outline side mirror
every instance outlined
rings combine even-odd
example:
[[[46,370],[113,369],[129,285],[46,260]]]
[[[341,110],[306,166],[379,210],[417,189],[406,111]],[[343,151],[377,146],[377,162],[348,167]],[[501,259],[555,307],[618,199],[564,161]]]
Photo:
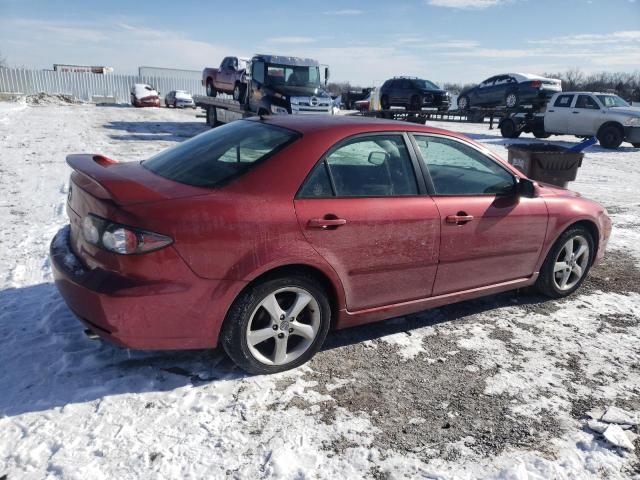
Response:
[[[328,80],[330,76],[330,72],[329,67],[325,67],[325,73],[324,84],[327,85]]]
[[[373,165],[380,166],[384,164],[389,157],[389,154],[385,152],[375,151],[374,152],[370,152],[368,158],[368,162]]]
[[[535,184],[532,180],[525,178],[519,178],[518,182],[516,186],[517,192],[520,196],[527,198],[534,198],[536,195],[536,189]]]

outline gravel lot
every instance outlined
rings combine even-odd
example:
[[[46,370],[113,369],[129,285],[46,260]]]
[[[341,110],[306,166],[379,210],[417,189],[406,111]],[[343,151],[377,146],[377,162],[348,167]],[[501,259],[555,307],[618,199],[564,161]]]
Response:
[[[549,301],[530,291],[516,291],[330,334],[325,347],[309,364],[294,371],[267,377],[247,377],[220,351],[170,352],[135,352],[88,340],[52,285],[47,256],[49,239],[66,221],[64,209],[69,172],[64,161],[66,153],[93,152],[124,160],[139,160],[205,130],[204,122],[189,111],[56,104],[35,106],[0,103],[0,223],[0,366],[0,478],[183,478],[187,477],[230,478],[640,478],[640,437],[635,437],[635,451],[617,448],[586,427],[587,411],[613,405],[640,413],[640,202],[636,182],[640,182],[640,150],[624,147],[617,151],[591,148],[572,188],[605,204],[615,224],[607,257],[576,295],[561,301]],[[464,132],[505,156],[504,139],[485,125],[443,123],[434,125]],[[571,137],[550,138],[550,142],[566,145],[577,142]]]

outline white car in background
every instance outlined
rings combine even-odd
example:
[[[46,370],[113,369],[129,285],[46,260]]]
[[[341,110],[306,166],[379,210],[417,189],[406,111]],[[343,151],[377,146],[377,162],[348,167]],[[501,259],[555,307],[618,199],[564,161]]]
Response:
[[[164,101],[166,107],[172,106],[175,108],[195,108],[195,104],[192,96],[189,92],[182,90],[175,90],[167,93]]]

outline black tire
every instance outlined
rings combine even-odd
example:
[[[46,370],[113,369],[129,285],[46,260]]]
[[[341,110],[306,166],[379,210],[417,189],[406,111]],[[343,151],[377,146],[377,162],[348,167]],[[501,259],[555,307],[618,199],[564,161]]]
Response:
[[[214,128],[220,125],[220,124],[217,119],[217,113],[215,109],[216,108],[210,107],[212,108],[206,108],[206,123],[212,128]]]
[[[510,119],[506,119],[500,123],[500,130],[502,137],[512,139],[517,138],[521,135],[522,131],[517,129],[517,127],[514,121]]]
[[[241,103],[244,96],[244,89],[242,85],[238,82],[237,82],[234,87],[233,94],[233,99]]]
[[[470,106],[470,101],[469,97],[465,95],[462,95],[458,97],[457,101],[457,105],[458,109],[462,111],[466,111],[469,110]]]
[[[544,262],[535,285],[538,291],[544,295],[553,298],[563,298],[575,292],[581,285],[587,276],[594,259],[594,240],[590,231],[586,228],[580,225],[576,225],[568,228],[556,241],[551,248]],[[588,255],[589,257],[585,269],[583,270],[582,275],[574,286],[566,290],[562,290],[557,287],[554,278],[555,274],[554,269],[557,258],[567,241],[578,236],[585,238],[589,248]]]
[[[613,125],[606,125],[601,128],[597,134],[597,138],[601,146],[608,149],[617,149],[622,143],[624,138],[624,134],[621,128],[617,126]]]
[[[409,111],[420,111],[421,109],[422,99],[417,95],[413,95],[410,100],[408,107]]]
[[[380,103],[382,110],[388,110],[390,107],[389,100],[387,95],[383,95],[380,100]]]
[[[640,143],[632,143],[632,146],[635,148],[640,148]]]
[[[511,109],[517,108],[519,105],[520,101],[518,93],[514,91],[507,93],[504,100],[504,104],[506,108]]]
[[[177,108],[177,102],[175,99],[173,103],[173,108]]]
[[[312,276],[294,273],[285,277],[267,279],[248,288],[235,300],[226,317],[221,331],[220,342],[231,359],[242,369],[251,374],[271,374],[298,367],[308,361],[321,347],[328,332],[331,320],[331,311],[326,292]],[[268,365],[257,359],[252,353],[247,342],[246,333],[253,314],[263,300],[273,292],[285,288],[295,288],[304,290],[310,294],[317,303],[320,310],[320,323],[315,337],[312,342],[302,354],[293,361],[278,365]]]
[[[216,97],[217,95],[217,91],[214,86],[212,81],[210,80],[208,80],[206,84],[206,92],[207,96],[212,97]]]
[[[535,137],[539,139],[545,139],[550,137],[552,135],[542,130],[537,130],[537,129],[532,132]]]

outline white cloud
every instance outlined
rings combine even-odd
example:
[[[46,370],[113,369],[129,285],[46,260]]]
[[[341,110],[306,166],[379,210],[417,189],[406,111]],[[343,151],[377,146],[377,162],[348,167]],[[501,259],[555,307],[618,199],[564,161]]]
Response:
[[[505,3],[509,0],[426,0],[427,5],[458,9],[483,9],[500,5]]]
[[[590,45],[606,43],[610,44],[615,43],[640,42],[640,30],[634,30],[630,31],[619,31],[603,34],[580,34],[548,38],[544,39],[531,40],[527,43],[545,45]]]
[[[343,10],[338,10],[326,11],[322,13],[325,15],[348,16],[351,15],[359,15],[363,13],[363,11],[358,9],[341,9]]]
[[[284,36],[280,37],[272,37],[265,40],[269,43],[280,44],[304,44],[313,43],[317,40],[311,37],[297,36]]]

